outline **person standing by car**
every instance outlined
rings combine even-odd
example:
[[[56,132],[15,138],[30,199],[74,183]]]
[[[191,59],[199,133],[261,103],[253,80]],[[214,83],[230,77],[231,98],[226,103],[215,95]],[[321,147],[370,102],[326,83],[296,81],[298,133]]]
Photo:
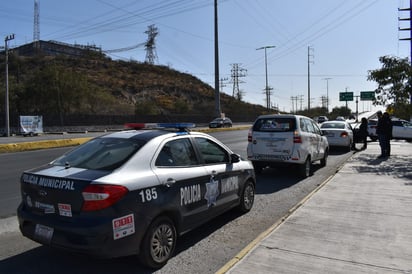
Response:
[[[390,157],[390,140],[392,137],[392,123],[388,113],[386,111],[383,115],[381,111],[378,111],[377,114],[378,118],[378,122],[376,132],[378,136],[379,142],[379,144],[381,148],[381,154],[378,158]]]
[[[365,150],[367,147],[368,128],[368,121],[364,116],[361,120],[361,126],[360,124],[358,135],[359,133],[359,139],[363,144],[361,150]]]

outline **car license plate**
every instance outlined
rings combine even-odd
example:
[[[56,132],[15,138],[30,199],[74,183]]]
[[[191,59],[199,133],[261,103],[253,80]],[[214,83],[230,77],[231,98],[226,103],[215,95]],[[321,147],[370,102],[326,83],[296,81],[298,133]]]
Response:
[[[328,132],[327,137],[334,137],[334,133],[329,133]]]
[[[50,243],[51,240],[53,235],[54,229],[50,227],[44,225],[38,224],[36,224],[35,231],[35,237],[38,239],[47,243]]]

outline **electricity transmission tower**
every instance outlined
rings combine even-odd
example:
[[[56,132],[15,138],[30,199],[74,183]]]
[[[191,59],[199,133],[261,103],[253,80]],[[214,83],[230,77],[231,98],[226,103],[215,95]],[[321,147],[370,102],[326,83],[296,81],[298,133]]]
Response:
[[[241,100],[242,96],[241,92],[239,88],[239,83],[243,83],[245,82],[238,79],[246,76],[246,69],[240,67],[240,64],[236,63],[234,64],[232,64],[231,75],[231,83],[233,83],[233,91],[232,96],[238,98],[236,99]]]
[[[145,45],[146,52],[146,56],[145,63],[152,64],[154,64],[155,60],[157,60],[156,48],[155,43],[155,39],[158,34],[158,28],[153,25],[149,25],[148,28],[148,30],[144,32],[148,35],[148,38]]]

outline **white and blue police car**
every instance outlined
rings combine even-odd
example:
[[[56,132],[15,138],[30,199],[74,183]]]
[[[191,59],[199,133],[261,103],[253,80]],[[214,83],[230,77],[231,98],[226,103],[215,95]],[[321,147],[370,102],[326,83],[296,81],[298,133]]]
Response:
[[[152,268],[161,268],[173,255],[178,236],[194,228],[231,209],[236,208],[245,213],[251,210],[254,202],[256,177],[251,162],[244,160],[219,141],[208,134],[188,130],[195,124],[184,123],[180,124],[128,124],[136,129],[110,133],[93,139],[77,147],[48,164],[25,172],[21,175],[21,189],[22,201],[18,208],[19,227],[23,235],[41,244],[100,257],[117,257],[137,254],[142,264]]]

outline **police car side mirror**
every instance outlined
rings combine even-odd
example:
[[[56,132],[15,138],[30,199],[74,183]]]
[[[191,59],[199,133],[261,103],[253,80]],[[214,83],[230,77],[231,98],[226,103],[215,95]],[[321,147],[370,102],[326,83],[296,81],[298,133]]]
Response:
[[[240,156],[237,154],[232,154],[230,155],[231,163],[235,163],[240,162]]]

